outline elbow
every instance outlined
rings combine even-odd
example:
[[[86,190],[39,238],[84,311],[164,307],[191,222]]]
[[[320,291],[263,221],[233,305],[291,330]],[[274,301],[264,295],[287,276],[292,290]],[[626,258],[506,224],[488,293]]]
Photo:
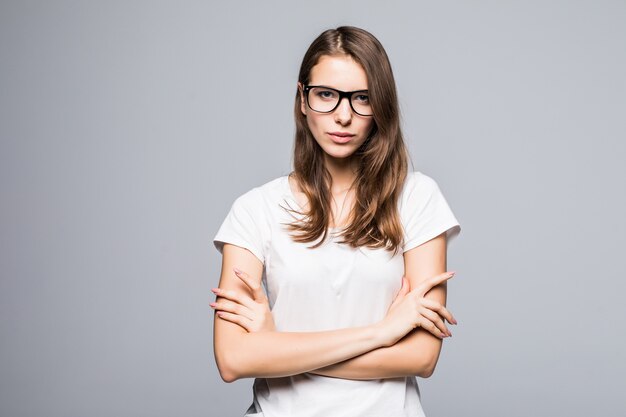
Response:
[[[239,379],[238,375],[232,369],[224,367],[225,366],[218,366],[220,376],[223,381],[227,383],[231,383]]]
[[[222,379],[225,383],[231,383],[239,379],[234,373],[224,372],[220,370],[220,375]]]
[[[251,345],[250,341],[243,338],[233,338],[230,343],[225,343],[225,338],[220,339],[216,338],[214,344],[214,354],[215,360],[220,376],[224,382],[231,383],[240,379],[255,377],[259,374],[259,361],[257,356],[255,356],[247,346]]]
[[[431,377],[434,373],[438,361],[439,355],[439,351],[438,351],[430,355],[426,355],[420,362],[420,365],[418,371],[417,369],[416,375],[422,378],[427,378]]]
[[[421,377],[422,378],[428,378],[432,376],[436,367],[436,363],[430,363],[428,364],[424,364],[420,369],[418,372],[417,376]]]
[[[231,383],[243,377],[240,371],[236,365],[237,361],[231,357],[234,355],[220,354],[216,354],[216,362],[220,376],[223,381],[227,383]]]

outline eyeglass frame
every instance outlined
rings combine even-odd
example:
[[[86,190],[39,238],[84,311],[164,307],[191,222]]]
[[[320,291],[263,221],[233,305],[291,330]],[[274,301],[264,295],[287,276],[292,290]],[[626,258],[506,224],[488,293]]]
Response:
[[[313,111],[324,114],[331,113],[336,110],[344,98],[347,98],[350,106],[353,112],[361,116],[365,117],[369,117],[373,116],[373,113],[371,114],[364,115],[355,110],[351,98],[354,93],[363,92],[367,92],[369,96],[369,90],[366,89],[362,90],[357,90],[346,92],[333,88],[321,85],[303,85],[303,90],[305,97],[306,102],[308,107]],[[334,108],[330,110],[325,112],[316,110],[312,108],[309,102],[309,91],[313,88],[322,88],[335,91],[339,94],[339,99],[336,104]]]

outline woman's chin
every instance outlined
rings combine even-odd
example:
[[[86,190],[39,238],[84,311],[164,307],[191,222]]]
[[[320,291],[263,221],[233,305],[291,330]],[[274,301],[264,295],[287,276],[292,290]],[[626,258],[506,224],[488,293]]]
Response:
[[[348,159],[354,155],[354,149],[347,149],[340,151],[332,150],[328,151],[327,149],[325,152],[326,154],[326,158],[330,160],[341,161]]]

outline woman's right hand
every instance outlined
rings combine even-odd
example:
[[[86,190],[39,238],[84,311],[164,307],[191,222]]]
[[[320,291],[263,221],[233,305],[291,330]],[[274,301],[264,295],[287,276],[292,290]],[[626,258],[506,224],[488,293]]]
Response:
[[[386,346],[391,346],[415,328],[421,327],[439,338],[443,338],[451,335],[443,320],[444,317],[449,323],[456,324],[456,321],[450,312],[441,304],[431,299],[425,298],[425,294],[433,288],[454,276],[454,272],[445,272],[423,282],[414,289],[409,292],[409,283],[407,277],[402,277],[403,281],[401,289],[391,305],[384,319],[378,323]]]

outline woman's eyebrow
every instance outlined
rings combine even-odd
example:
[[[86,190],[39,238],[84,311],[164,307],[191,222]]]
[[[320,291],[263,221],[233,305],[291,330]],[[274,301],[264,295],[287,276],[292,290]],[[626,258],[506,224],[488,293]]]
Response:
[[[368,91],[368,88],[364,88],[353,90],[343,90],[323,84],[310,84],[315,86],[322,87],[332,89],[340,91]]]

